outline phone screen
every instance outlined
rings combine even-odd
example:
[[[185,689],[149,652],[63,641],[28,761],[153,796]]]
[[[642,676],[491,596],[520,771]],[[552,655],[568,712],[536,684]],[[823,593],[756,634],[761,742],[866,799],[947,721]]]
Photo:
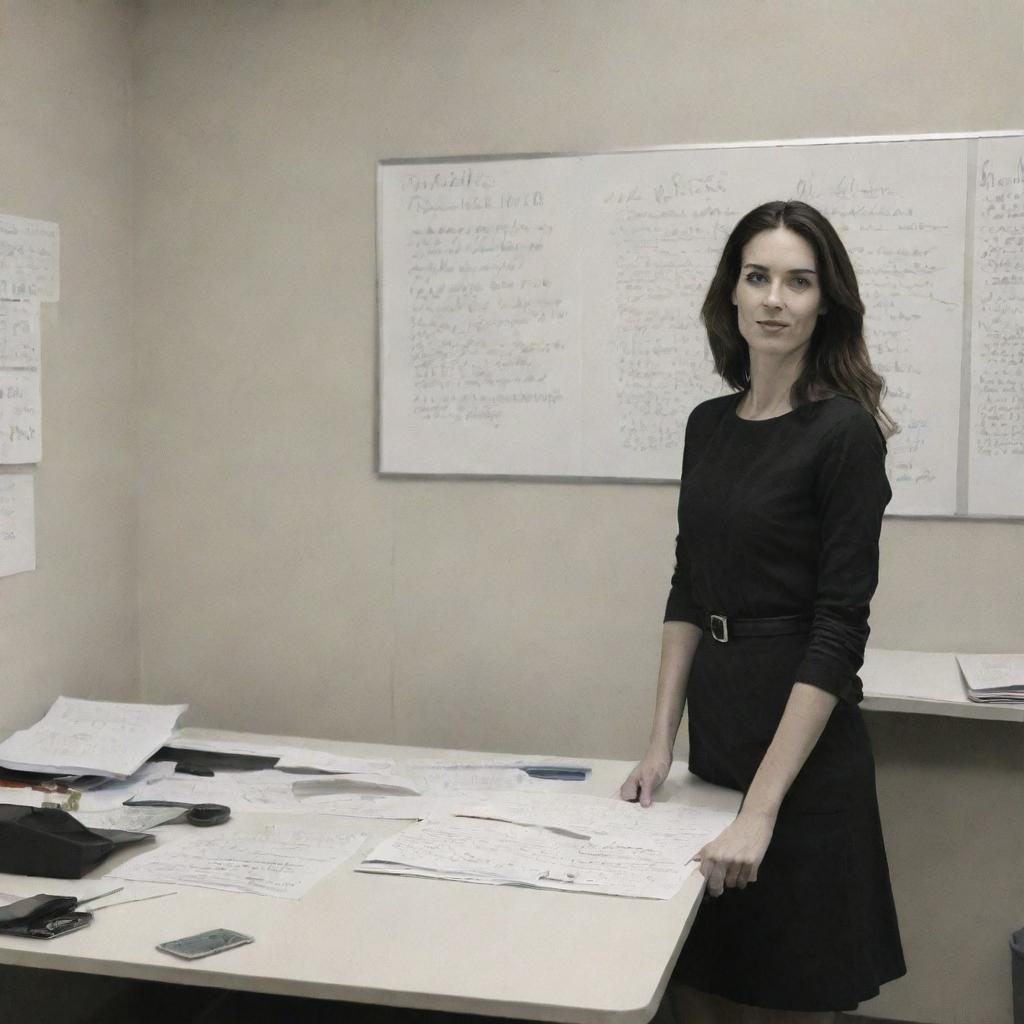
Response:
[[[191,936],[158,944],[156,948],[186,959],[195,959],[253,942],[253,937],[225,929],[214,929]]]

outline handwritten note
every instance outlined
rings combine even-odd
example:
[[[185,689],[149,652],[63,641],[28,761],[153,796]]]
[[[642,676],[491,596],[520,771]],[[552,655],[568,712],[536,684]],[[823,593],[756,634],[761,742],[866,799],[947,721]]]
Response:
[[[4,214],[0,214],[0,299],[28,299],[53,303],[59,299],[59,226],[54,223]]]
[[[320,880],[347,860],[365,842],[366,834],[338,828],[305,828],[282,825],[270,825],[242,831],[226,827],[212,835],[204,834],[161,844],[155,849],[127,861],[107,876],[145,882],[162,882],[293,899],[300,899]]]
[[[985,139],[979,143],[975,187],[972,333],[971,338],[971,407],[969,507],[975,512],[1024,514],[1024,138]]]
[[[31,301],[0,300],[0,368],[31,369],[38,369],[40,365],[40,315],[38,303]]]
[[[0,369],[0,463],[11,464],[22,464],[35,463],[41,461],[41,408],[39,370],[16,370]]]
[[[34,570],[36,565],[34,510],[34,482],[32,476],[26,473],[0,473],[0,577]]]

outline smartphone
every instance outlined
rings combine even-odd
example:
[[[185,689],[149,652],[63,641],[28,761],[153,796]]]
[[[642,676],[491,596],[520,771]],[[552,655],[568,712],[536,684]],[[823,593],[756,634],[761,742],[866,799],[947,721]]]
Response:
[[[185,959],[196,959],[253,942],[253,937],[225,929],[214,929],[202,933],[157,944],[157,949]]]

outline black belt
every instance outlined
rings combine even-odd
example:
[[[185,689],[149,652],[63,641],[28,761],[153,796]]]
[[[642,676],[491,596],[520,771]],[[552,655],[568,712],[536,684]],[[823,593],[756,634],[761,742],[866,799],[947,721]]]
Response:
[[[704,614],[703,619],[703,629],[717,641],[724,643],[735,637],[761,637],[799,634],[809,632],[813,622],[812,617],[799,615],[759,618],[732,618],[718,614]]]

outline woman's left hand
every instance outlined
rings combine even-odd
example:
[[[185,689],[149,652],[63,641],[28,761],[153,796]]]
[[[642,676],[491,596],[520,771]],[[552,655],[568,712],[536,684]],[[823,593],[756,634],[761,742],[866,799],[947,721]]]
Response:
[[[773,835],[775,819],[767,815],[751,811],[745,812],[741,811],[737,818],[713,840],[705,845],[692,859],[699,862],[701,872],[707,881],[707,892],[713,897],[720,896],[725,888],[743,888],[757,880],[758,871]]]

